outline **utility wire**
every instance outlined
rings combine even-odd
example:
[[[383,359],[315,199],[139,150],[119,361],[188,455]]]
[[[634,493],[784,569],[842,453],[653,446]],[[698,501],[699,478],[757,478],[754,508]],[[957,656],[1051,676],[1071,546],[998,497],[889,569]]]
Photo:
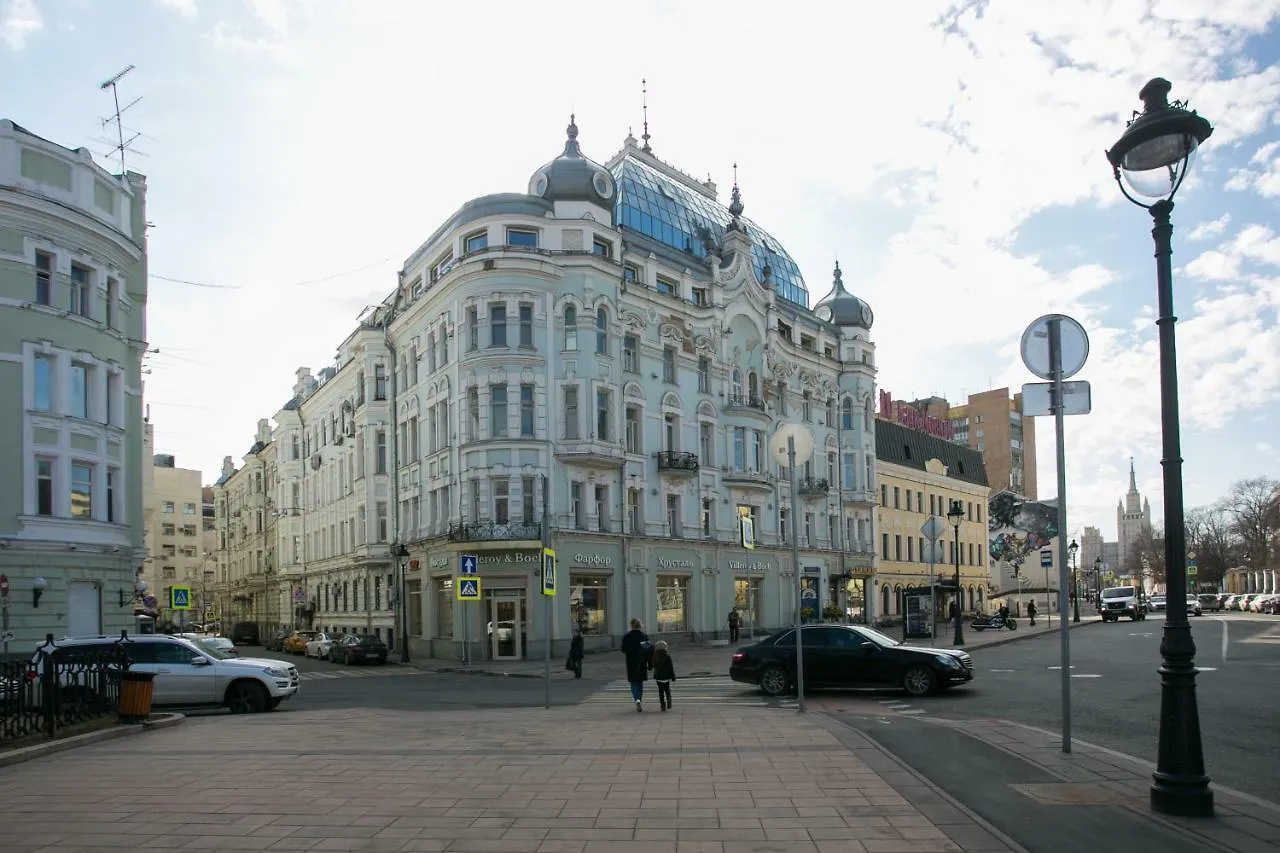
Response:
[[[351,269],[317,278],[292,283],[287,287],[301,287],[324,283],[368,270],[386,263],[392,259],[391,256]],[[208,289],[243,289],[245,285],[233,285],[202,282],[150,273],[149,278],[167,282]]]

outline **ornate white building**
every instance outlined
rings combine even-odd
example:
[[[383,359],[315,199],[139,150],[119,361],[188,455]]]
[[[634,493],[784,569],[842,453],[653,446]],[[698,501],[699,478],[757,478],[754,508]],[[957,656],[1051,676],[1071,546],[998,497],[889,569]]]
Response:
[[[1126,573],[1130,571],[1131,556],[1135,553],[1136,544],[1145,534],[1149,535],[1152,528],[1150,502],[1141,496],[1136,485],[1136,476],[1133,462],[1131,458],[1129,488],[1123,500],[1119,502],[1117,507],[1118,561],[1115,571]]]

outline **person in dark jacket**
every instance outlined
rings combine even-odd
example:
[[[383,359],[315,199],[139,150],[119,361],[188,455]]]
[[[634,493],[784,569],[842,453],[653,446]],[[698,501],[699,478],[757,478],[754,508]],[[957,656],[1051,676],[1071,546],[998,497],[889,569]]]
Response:
[[[735,644],[739,642],[740,628],[740,615],[735,606],[729,611],[728,618],[729,642]]]
[[[633,618],[630,623],[631,629],[622,639],[620,649],[625,659],[627,676],[636,711],[641,713],[644,683],[648,677],[648,671],[651,665],[650,658],[652,648],[639,620]]]
[[[578,679],[582,678],[582,665],[585,654],[584,649],[584,639],[580,629],[574,628],[568,658],[568,668],[574,672],[574,677]]]
[[[1036,618],[1038,611],[1035,601],[1033,600],[1028,603],[1027,609],[1030,625],[1035,626],[1036,622]]]
[[[653,675],[657,687],[661,710],[665,712],[672,704],[671,690],[670,683],[676,679],[672,657],[665,642],[661,641],[654,644],[653,659]]]

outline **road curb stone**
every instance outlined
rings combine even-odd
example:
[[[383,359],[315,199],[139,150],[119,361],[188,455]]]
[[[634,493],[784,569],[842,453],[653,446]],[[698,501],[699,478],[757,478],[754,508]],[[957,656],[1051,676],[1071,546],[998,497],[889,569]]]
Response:
[[[81,747],[132,735],[137,735],[147,731],[168,728],[179,724],[185,720],[185,715],[177,713],[155,714],[139,725],[118,724],[110,728],[37,744],[5,752],[0,752],[0,768],[12,766]]]

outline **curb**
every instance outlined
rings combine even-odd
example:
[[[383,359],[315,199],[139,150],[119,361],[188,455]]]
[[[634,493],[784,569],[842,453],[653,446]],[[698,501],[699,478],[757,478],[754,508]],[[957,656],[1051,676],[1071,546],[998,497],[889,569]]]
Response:
[[[1046,636],[1058,637],[1061,633],[1055,629],[1050,630],[1020,634],[1016,632],[1010,632],[1010,636],[994,641],[973,646],[967,645],[960,647],[971,654],[988,648],[992,648],[1015,642]],[[1101,619],[1094,618],[1080,623],[1073,623],[1072,632],[1088,625],[1103,624]]]
[[[174,713],[156,714],[139,725],[119,724],[112,728],[81,734],[0,753],[0,769],[80,747],[138,734],[148,731],[168,728],[182,723],[185,719],[184,714]]]

